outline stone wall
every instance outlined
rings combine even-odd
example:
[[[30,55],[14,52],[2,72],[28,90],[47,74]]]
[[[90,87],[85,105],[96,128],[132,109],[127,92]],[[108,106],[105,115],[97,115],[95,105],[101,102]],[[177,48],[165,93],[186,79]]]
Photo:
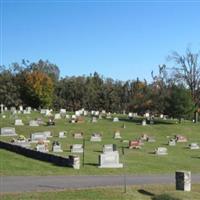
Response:
[[[37,159],[38,160],[47,162],[52,163],[59,166],[73,167],[73,160],[68,158],[66,158],[59,156],[47,153],[45,153],[30,149],[19,146],[11,143],[7,143],[2,141],[0,141],[0,148],[8,150],[22,155],[33,159]]]

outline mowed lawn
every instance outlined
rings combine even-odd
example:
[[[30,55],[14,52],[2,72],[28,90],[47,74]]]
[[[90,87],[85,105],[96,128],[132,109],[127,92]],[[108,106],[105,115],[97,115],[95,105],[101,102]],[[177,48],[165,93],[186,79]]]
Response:
[[[110,119],[104,119],[100,120],[96,123],[91,123],[90,118],[86,118],[84,123],[71,124],[65,119],[56,120],[56,126],[49,127],[45,125],[37,127],[31,127],[27,124],[31,119],[35,119],[36,117],[40,117],[47,121],[48,119],[37,112],[34,112],[30,115],[18,114],[18,118],[22,119],[25,124],[24,126],[15,127],[18,135],[22,134],[29,138],[31,134],[35,132],[49,130],[52,132],[53,138],[50,138],[51,142],[55,140],[60,142],[64,151],[64,152],[58,154],[65,157],[72,154],[70,151],[70,145],[75,144],[82,143],[82,140],[78,140],[73,138],[72,134],[80,131],[84,133],[85,140],[85,165],[79,170],[75,170],[68,167],[64,167],[56,166],[50,163],[40,161],[29,158],[4,150],[0,149],[0,157],[1,161],[0,168],[0,175],[57,175],[61,174],[68,175],[73,175],[128,174],[164,174],[173,173],[177,170],[189,170],[193,173],[200,173],[200,150],[191,150],[187,148],[188,144],[192,142],[196,142],[200,144],[200,123],[196,124],[186,121],[178,125],[175,121],[161,121],[157,120],[154,125],[141,126],[141,120],[143,119],[130,120],[127,117],[120,115],[120,122],[114,122]],[[98,169],[98,157],[102,151],[103,144],[116,144],[120,155],[120,162],[124,163],[124,168],[120,169]],[[156,138],[156,143],[145,143],[141,150],[128,149],[128,143],[124,143],[119,140],[112,139],[116,130],[120,131],[123,140],[133,140],[145,133]],[[177,134],[182,134],[188,138],[188,143],[179,143],[175,146],[167,146],[168,139]],[[8,113],[6,113],[6,118],[0,120],[0,127],[14,127],[14,118]],[[158,156],[152,153],[156,147],[168,147],[168,156]],[[90,142],[90,135],[95,132],[103,133],[102,142]],[[59,131],[67,131],[67,138],[62,139],[58,138]],[[13,138],[11,137],[6,137],[0,136],[0,140],[9,141]],[[124,156],[122,153],[122,147],[125,147]],[[76,154],[80,156],[82,165],[82,154]],[[125,124],[126,128],[122,128],[123,123]],[[51,143],[49,149],[51,154]]]
[[[4,194],[0,195],[0,200],[27,200],[31,199],[44,200],[54,199],[55,200],[67,199],[80,200],[111,200],[109,199],[116,200],[152,200],[156,199],[160,195],[167,194],[168,198],[165,199],[177,200],[177,198],[180,200],[186,200],[190,199],[195,200],[200,200],[200,185],[192,185],[192,191],[190,192],[176,191],[173,185],[146,185],[144,186],[132,186],[128,187],[125,194],[123,187],[114,187],[116,188],[110,187],[101,188],[85,189],[67,190],[50,192],[18,193],[8,194]],[[164,198],[159,198],[159,200],[163,200]]]

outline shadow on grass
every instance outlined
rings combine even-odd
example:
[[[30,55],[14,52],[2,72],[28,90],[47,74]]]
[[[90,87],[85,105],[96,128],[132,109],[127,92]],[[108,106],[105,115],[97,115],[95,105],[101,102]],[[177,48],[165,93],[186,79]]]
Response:
[[[99,166],[97,163],[86,163],[83,165],[93,166],[97,166],[95,167]]]
[[[198,159],[200,159],[200,156],[191,156],[191,158]]]
[[[138,192],[144,195],[153,197],[154,196],[156,195],[152,193],[142,189],[139,189]]]
[[[150,126],[162,124],[165,125],[171,125],[176,124],[174,121],[164,120],[155,119],[154,122],[154,124],[149,124],[147,120],[147,125],[152,125]],[[142,124],[142,120],[145,118],[135,118],[131,119],[125,118],[120,118],[120,120],[119,118],[120,122],[127,122],[132,123],[130,122],[135,123],[138,125],[141,125]]]

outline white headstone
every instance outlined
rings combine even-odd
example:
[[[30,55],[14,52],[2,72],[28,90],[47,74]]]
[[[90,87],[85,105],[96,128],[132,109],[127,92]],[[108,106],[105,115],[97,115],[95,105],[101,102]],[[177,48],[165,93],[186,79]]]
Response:
[[[32,120],[29,122],[29,126],[34,126],[35,127],[39,126],[38,122],[36,120]]]
[[[61,131],[60,133],[59,131],[59,138],[66,138],[65,131]]]
[[[163,147],[159,147],[155,150],[155,154],[160,155],[167,155],[168,154],[167,149],[168,148]]]
[[[116,118],[113,118],[113,122],[119,122],[119,121],[118,117],[114,117]]]
[[[118,131],[114,133],[114,139],[121,139],[121,136],[119,131]]]
[[[15,122],[15,126],[23,126],[24,124],[21,119],[16,119]]]
[[[102,139],[101,134],[97,133],[96,133],[92,134],[92,135],[90,139],[90,141],[95,142],[101,142]]]
[[[189,148],[192,150],[200,149],[199,145],[196,143],[191,143],[190,145],[189,143]]]
[[[37,144],[36,147],[36,151],[44,152],[48,152],[48,149],[46,144]]]
[[[71,147],[71,152],[74,153],[83,153],[83,145],[81,144],[73,144]]]
[[[189,171],[176,171],[175,175],[176,181],[176,190],[191,191],[191,172]]]
[[[11,127],[5,127],[1,128],[1,136],[16,136],[17,135],[15,131],[15,128]]]
[[[113,151],[115,152],[111,152],[100,154],[99,161],[100,161],[99,166],[99,168],[122,168],[123,166],[123,164],[121,163],[119,163],[119,155],[118,151]]]
[[[57,119],[61,119],[61,114],[60,113],[56,113],[54,118]]]

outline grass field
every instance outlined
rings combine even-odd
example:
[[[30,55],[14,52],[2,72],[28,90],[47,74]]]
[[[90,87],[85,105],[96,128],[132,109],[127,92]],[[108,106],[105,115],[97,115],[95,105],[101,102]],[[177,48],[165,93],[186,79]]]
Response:
[[[141,119],[133,120],[128,120],[127,117],[119,116],[121,122],[112,122],[112,120],[106,119],[99,120],[97,123],[91,123],[89,118],[86,118],[84,123],[74,124],[70,124],[66,119],[56,120],[56,126],[54,127],[43,126],[35,127],[29,127],[28,122],[32,119],[43,116],[35,111],[30,115],[26,115],[18,114],[18,116],[26,125],[15,127],[18,135],[22,134],[29,138],[31,133],[47,130],[50,130],[54,136],[51,141],[55,140],[60,141],[64,152],[59,154],[62,156],[66,156],[70,155],[70,145],[78,143],[82,143],[82,140],[73,139],[72,134],[75,132],[80,131],[84,132],[84,136],[86,140],[85,153],[85,167],[81,166],[81,169],[77,171],[70,168],[56,166],[52,164],[35,160],[10,152],[4,150],[0,150],[0,159],[1,157],[0,172],[1,175],[55,175],[61,174],[70,175],[79,175],[120,174],[124,173],[131,174],[155,174],[174,173],[176,169],[189,170],[193,173],[200,173],[200,150],[190,150],[186,147],[189,143],[194,142],[200,143],[200,123],[196,124],[186,121],[180,124],[175,123],[175,121],[158,121],[153,125],[141,126]],[[98,169],[98,157],[102,150],[102,144],[117,144],[120,155],[120,161],[126,166],[122,169]],[[147,143],[139,150],[125,148],[125,153],[123,156],[121,150],[122,146],[127,147],[128,143],[123,143],[119,140],[113,139],[113,134],[118,129],[121,133],[122,139],[127,140],[131,140],[137,138],[145,133],[156,138],[156,143]],[[170,136],[171,138],[176,134],[180,134],[185,135],[188,139],[188,143],[179,143],[175,146],[166,146]],[[6,118],[0,120],[0,127],[14,127],[14,118],[7,113],[6,114]],[[157,156],[152,153],[155,148],[161,146],[168,147],[168,156]],[[90,142],[90,135],[95,132],[99,132],[103,134],[102,142]],[[58,131],[67,131],[67,138],[62,139],[58,138]],[[13,138],[11,137],[5,137],[1,136],[0,140],[9,141]],[[126,128],[122,128],[123,123],[125,124]],[[49,149],[51,154],[51,146],[50,144]],[[81,158],[81,160],[83,155],[79,154]],[[47,118],[43,117],[46,122]]]
[[[146,185],[144,186],[131,186],[127,188],[127,192],[125,194],[122,187],[118,187],[114,188],[110,187],[102,188],[84,189],[73,190],[69,190],[50,192],[19,193],[11,194],[5,194],[0,195],[1,200],[37,200],[48,200],[52,199],[57,200],[66,199],[66,200],[70,199],[77,200],[111,200],[109,199],[116,200],[154,200],[158,195],[162,194],[166,194],[172,198],[167,200],[174,200],[175,198],[181,200],[186,200],[190,199],[195,200],[200,200],[200,185],[192,185],[192,191],[190,192],[176,191],[173,185]],[[161,197],[160,200],[164,200]]]

